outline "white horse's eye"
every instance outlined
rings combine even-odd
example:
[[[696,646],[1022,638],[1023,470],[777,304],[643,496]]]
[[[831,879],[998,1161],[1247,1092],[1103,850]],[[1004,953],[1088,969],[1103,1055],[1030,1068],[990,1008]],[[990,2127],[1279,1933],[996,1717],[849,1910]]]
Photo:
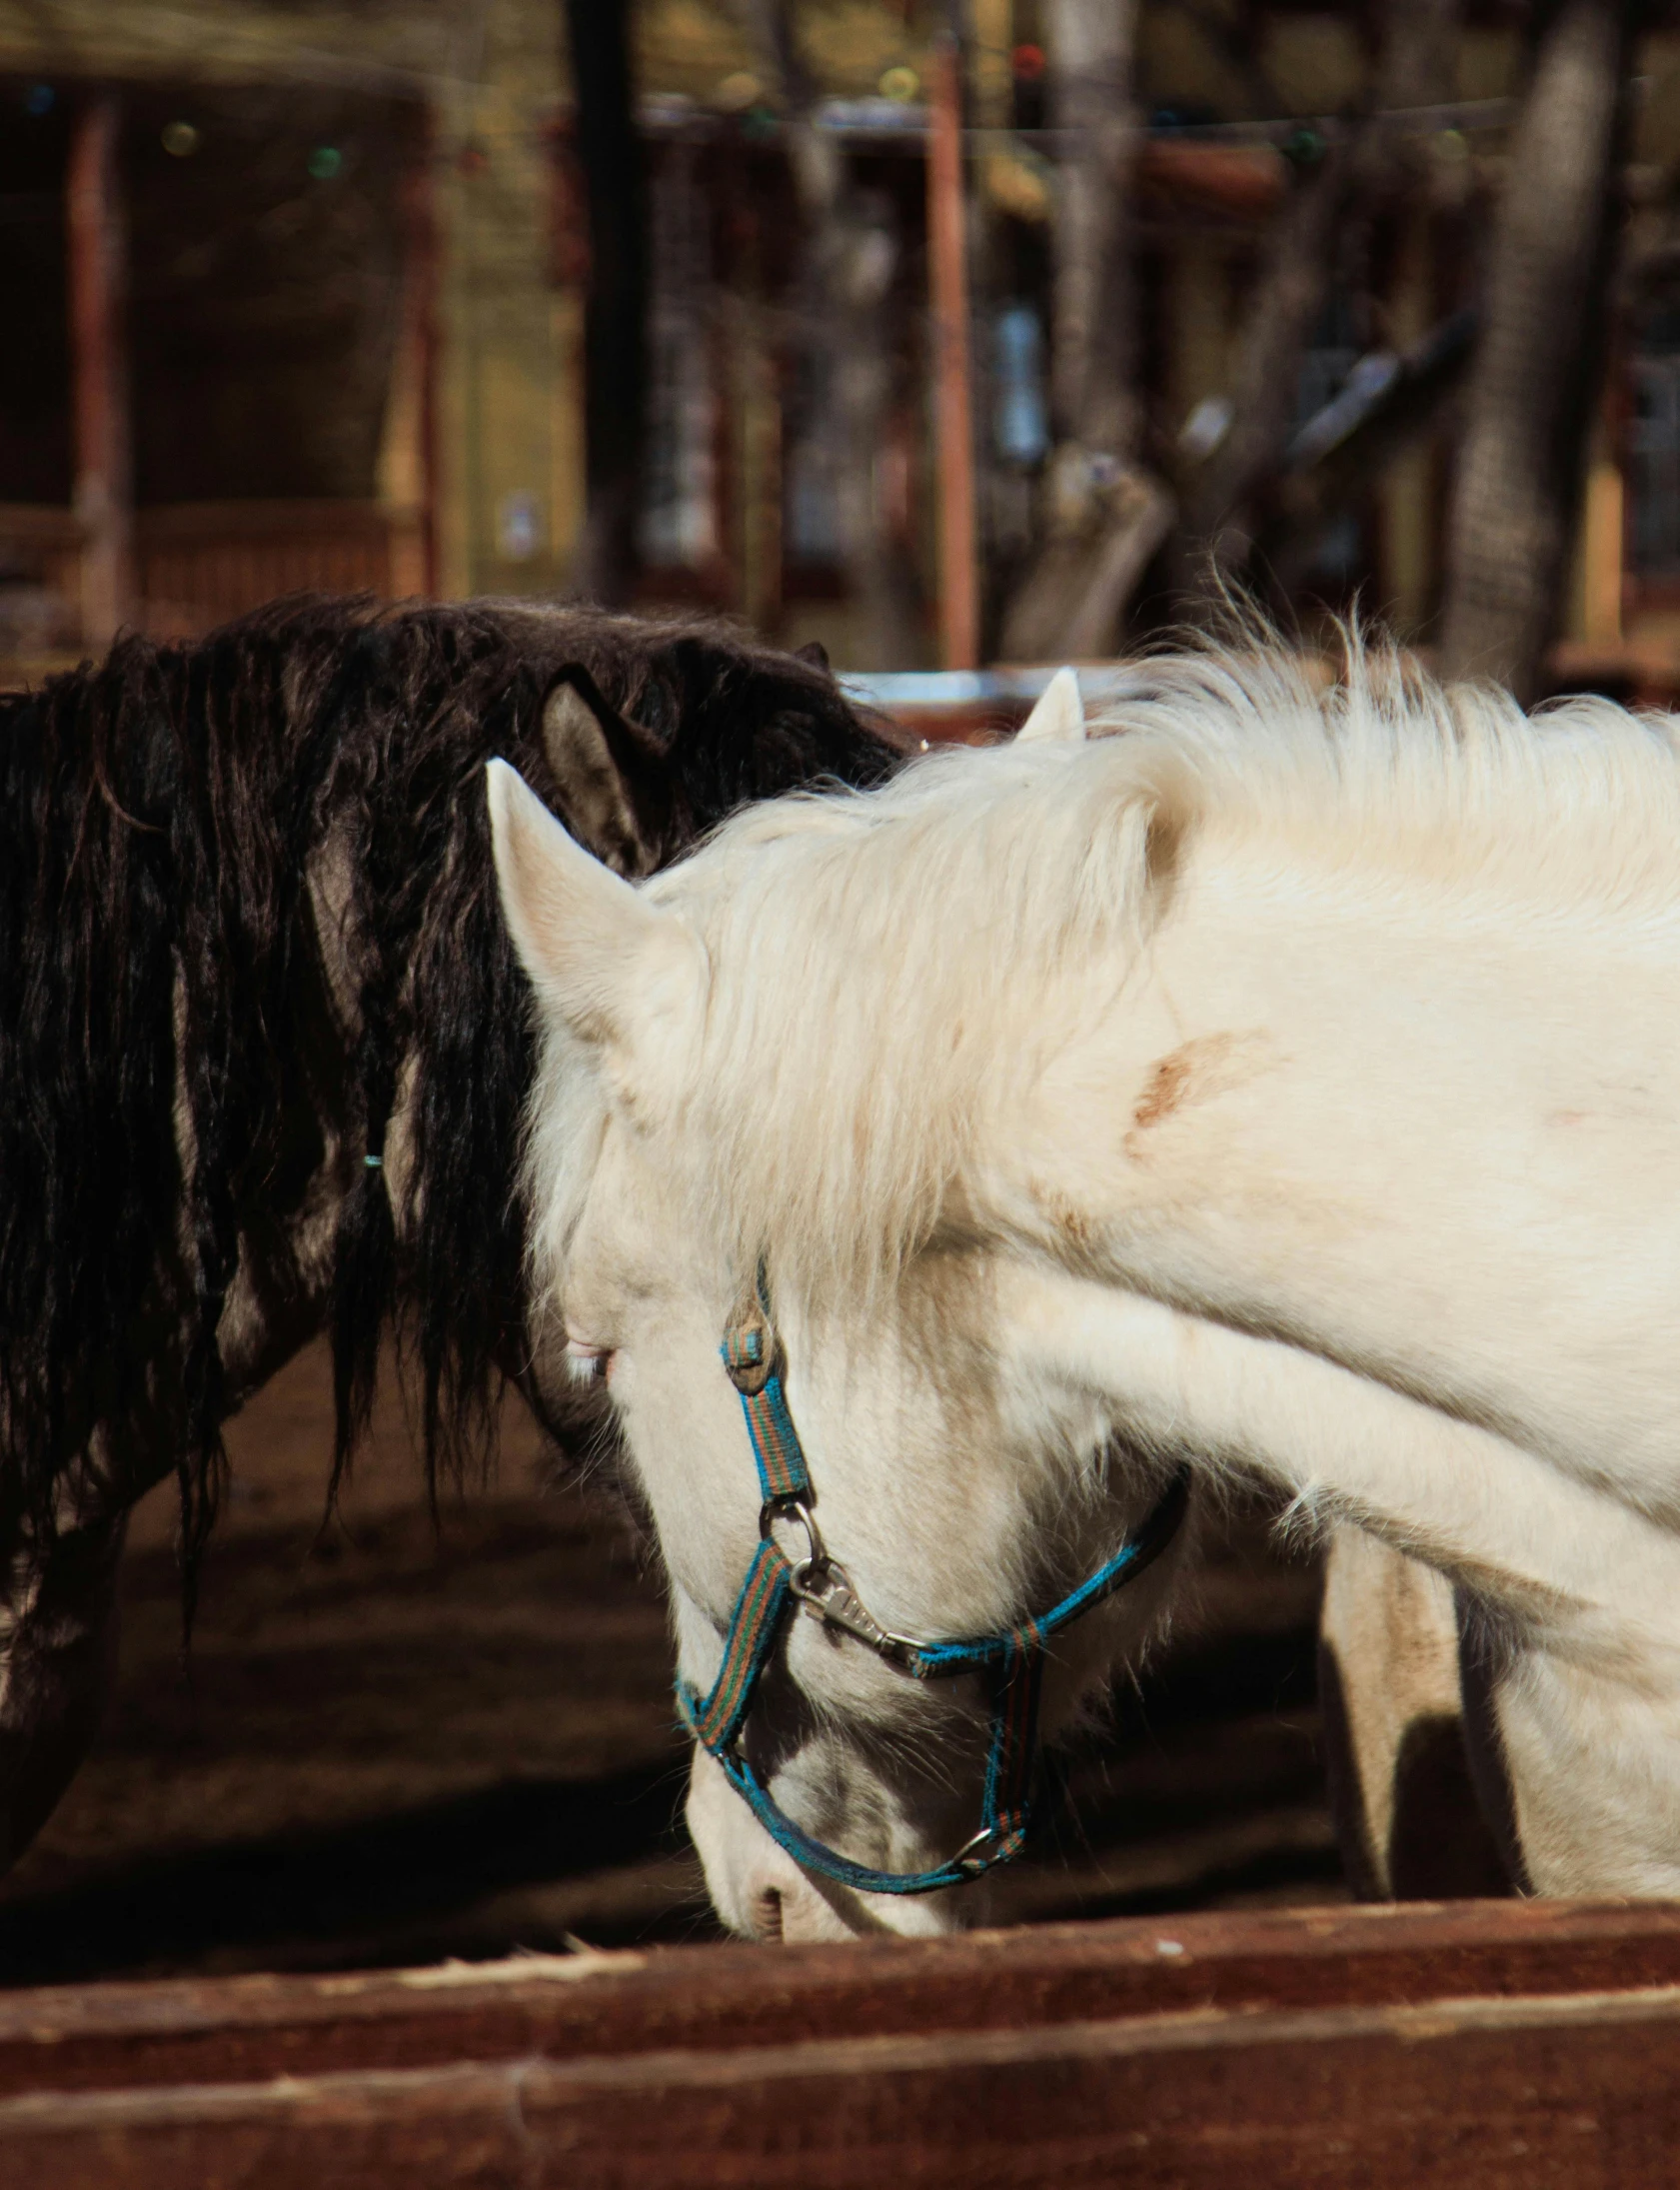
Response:
[[[577,1384],[589,1384],[606,1379],[614,1349],[569,1335],[566,1344],[567,1368],[570,1379]]]

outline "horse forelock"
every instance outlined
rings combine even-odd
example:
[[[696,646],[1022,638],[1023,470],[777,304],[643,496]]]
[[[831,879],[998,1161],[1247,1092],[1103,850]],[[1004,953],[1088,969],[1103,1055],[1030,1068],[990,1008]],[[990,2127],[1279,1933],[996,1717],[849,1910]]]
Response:
[[[712,968],[705,1037],[686,1101],[699,1133],[694,1162],[710,1223],[815,1301],[875,1292],[942,1232],[959,1238],[984,1185],[978,1173],[1018,1095],[1122,990],[1197,838],[1212,852],[1265,846],[1266,858],[1358,873],[1397,899],[1509,908],[1540,921],[1673,907],[1680,799],[1675,726],[1586,698],[1527,718],[1494,688],[1439,686],[1398,653],[1351,636],[1343,677],[1327,686],[1281,648],[1249,646],[1141,661],[1127,673],[1085,745],[935,752],[873,796],[798,797],[736,817],[695,857],[648,888],[701,931]]]

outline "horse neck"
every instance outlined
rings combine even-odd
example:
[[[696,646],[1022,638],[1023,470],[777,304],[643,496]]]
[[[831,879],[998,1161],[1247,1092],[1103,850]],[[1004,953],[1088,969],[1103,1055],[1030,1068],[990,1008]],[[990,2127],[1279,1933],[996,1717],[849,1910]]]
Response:
[[[1150,1390],[1162,1435],[1173,1420],[1205,1451],[1260,1464],[1303,1497],[1339,1502],[1472,1575],[1502,1574],[1510,1590],[1602,1596],[1605,1554],[1667,1568],[1668,1547],[1633,1508],[1680,1514],[1670,1426],[1680,1408],[1680,1362],[1668,1340],[1680,1306],[1680,1139],[1671,1090],[1680,1085],[1680,960],[1676,926],[1598,915],[1573,927],[1529,906],[1470,901],[1450,881],[1405,892],[1371,872],[1279,871],[1261,856],[1192,862],[1152,943],[1117,994],[1042,1077],[998,1169],[1010,1218],[1108,1288],[1112,1387]],[[1083,993],[1115,995],[1113,968],[1085,967]]]

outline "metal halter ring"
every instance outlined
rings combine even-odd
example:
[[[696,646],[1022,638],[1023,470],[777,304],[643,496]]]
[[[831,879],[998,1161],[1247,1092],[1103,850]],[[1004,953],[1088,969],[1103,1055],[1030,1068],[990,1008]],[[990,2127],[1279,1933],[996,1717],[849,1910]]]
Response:
[[[761,1507],[760,1532],[762,1540],[771,1540],[775,1525],[780,1520],[794,1521],[805,1530],[808,1542],[807,1557],[794,1563],[794,1575],[801,1576],[829,1565],[828,1554],[816,1520],[803,1494],[768,1498]]]
[[[963,1870],[974,1876],[981,1875],[990,1865],[986,1853],[993,1845],[1009,1838],[1010,1828],[1003,1820],[998,1819],[985,1824],[962,1845],[949,1860],[952,1866]]]

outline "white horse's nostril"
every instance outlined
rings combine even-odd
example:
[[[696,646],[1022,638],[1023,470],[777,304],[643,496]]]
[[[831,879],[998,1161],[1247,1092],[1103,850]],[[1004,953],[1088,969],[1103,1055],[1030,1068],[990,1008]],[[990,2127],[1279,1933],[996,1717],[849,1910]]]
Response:
[[[867,1905],[855,1894],[819,1888],[777,1844],[729,1784],[717,1760],[697,1744],[693,1756],[687,1818],[713,1903],[726,1925],[737,1934],[765,1944],[795,1944],[851,1938],[865,1932],[938,1933],[951,1929],[957,1914],[950,1893]],[[966,1889],[983,1895],[984,1887]]]
[[[716,1760],[698,1746],[694,1753],[687,1817],[715,1907],[731,1930],[764,1944],[852,1936],[854,1928],[837,1913],[768,1834],[729,1785]]]

